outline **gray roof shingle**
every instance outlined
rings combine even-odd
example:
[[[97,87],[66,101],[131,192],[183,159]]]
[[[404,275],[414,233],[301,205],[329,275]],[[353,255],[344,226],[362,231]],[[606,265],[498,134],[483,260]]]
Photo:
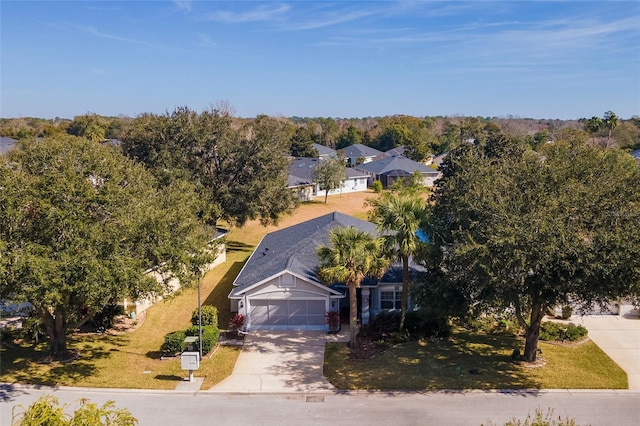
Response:
[[[341,151],[346,158],[371,157],[375,157],[384,154],[378,150],[362,144],[356,144],[345,147]]]
[[[393,172],[396,175],[404,175],[400,172],[405,172],[409,175],[417,171],[424,174],[438,174],[438,171],[428,166],[414,161],[402,156],[391,156],[385,158],[356,166],[357,169],[377,174],[378,175],[388,174]]]
[[[353,226],[372,235],[379,235],[375,225],[369,222],[362,220],[338,212],[334,212],[308,221],[267,234],[257,247],[234,281],[230,296],[239,295],[247,288],[287,270],[311,282],[320,283],[315,274],[320,263],[316,251],[319,246],[329,244],[329,233],[333,228]]]
[[[2,155],[8,152],[12,149],[13,149],[15,144],[18,140],[11,138],[2,136],[1,138],[0,136],[0,155]]]

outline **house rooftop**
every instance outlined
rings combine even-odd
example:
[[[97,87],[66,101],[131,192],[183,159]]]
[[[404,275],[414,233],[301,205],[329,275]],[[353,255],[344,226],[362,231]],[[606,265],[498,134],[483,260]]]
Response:
[[[317,143],[313,143],[313,148],[317,150],[318,152],[319,157],[336,157],[337,155],[337,151],[333,149]]]
[[[11,138],[2,136],[1,138],[0,136],[0,155],[2,155],[8,152],[14,148],[16,142],[19,142],[15,139]]]
[[[375,157],[384,154],[378,150],[362,144],[355,144],[346,147],[341,150],[345,157],[349,158],[353,158],[364,157],[364,158],[371,157]]]
[[[390,156],[378,160],[356,166],[357,169],[377,174],[377,175],[386,174],[390,174],[393,176],[408,176],[417,171],[423,174],[438,174],[438,171],[428,166],[414,161],[402,156]]]
[[[330,244],[329,235],[331,230],[336,228],[353,226],[372,235],[379,235],[375,225],[369,222],[362,220],[337,212],[333,212],[305,222],[267,234],[257,247],[234,281],[230,296],[240,294],[246,288],[275,276],[286,270],[309,281],[319,283],[316,272],[320,264],[316,251],[319,246]]]

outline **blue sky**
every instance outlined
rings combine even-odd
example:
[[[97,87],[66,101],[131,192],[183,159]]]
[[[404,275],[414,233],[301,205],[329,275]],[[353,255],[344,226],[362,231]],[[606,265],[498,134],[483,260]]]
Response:
[[[86,1],[5,1],[0,2],[1,117],[67,117],[92,112],[103,115],[162,113],[183,105],[199,111],[226,100],[240,117],[252,117],[256,115],[358,117],[404,114],[417,116],[440,115],[509,116],[567,119],[598,116],[611,109],[624,119],[640,113],[640,1],[466,2],[352,1],[330,2],[290,1],[279,2],[169,1],[90,2]]]

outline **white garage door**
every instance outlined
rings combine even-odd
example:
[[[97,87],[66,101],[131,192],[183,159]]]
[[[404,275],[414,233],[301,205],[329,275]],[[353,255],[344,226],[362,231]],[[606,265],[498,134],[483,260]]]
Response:
[[[298,329],[324,329],[326,326],[325,314],[326,308],[324,300],[261,300],[251,299],[250,324],[250,329],[271,329],[275,330],[280,329],[284,330],[289,329],[293,330]]]

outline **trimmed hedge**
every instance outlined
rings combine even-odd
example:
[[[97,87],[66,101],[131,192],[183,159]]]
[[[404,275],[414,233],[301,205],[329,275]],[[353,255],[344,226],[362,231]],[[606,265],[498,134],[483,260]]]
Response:
[[[203,354],[209,353],[213,347],[217,344],[219,337],[220,332],[218,327],[214,326],[203,326],[202,331],[202,338]],[[196,325],[194,325],[185,330],[185,336],[199,336],[199,327]],[[199,339],[194,343],[194,347],[199,348]]]
[[[201,306],[202,318],[202,326],[213,326],[218,327],[218,311],[215,306],[207,305]],[[199,321],[198,309],[195,309],[192,314],[191,323],[195,326],[197,326]]]
[[[184,341],[186,336],[185,331],[174,331],[165,335],[165,340],[160,349],[165,353],[174,354],[183,352],[185,348]]]
[[[540,330],[539,339],[546,341],[576,341],[588,335],[587,329],[580,325],[576,326],[575,324],[571,323],[566,324],[554,322],[542,322]]]

